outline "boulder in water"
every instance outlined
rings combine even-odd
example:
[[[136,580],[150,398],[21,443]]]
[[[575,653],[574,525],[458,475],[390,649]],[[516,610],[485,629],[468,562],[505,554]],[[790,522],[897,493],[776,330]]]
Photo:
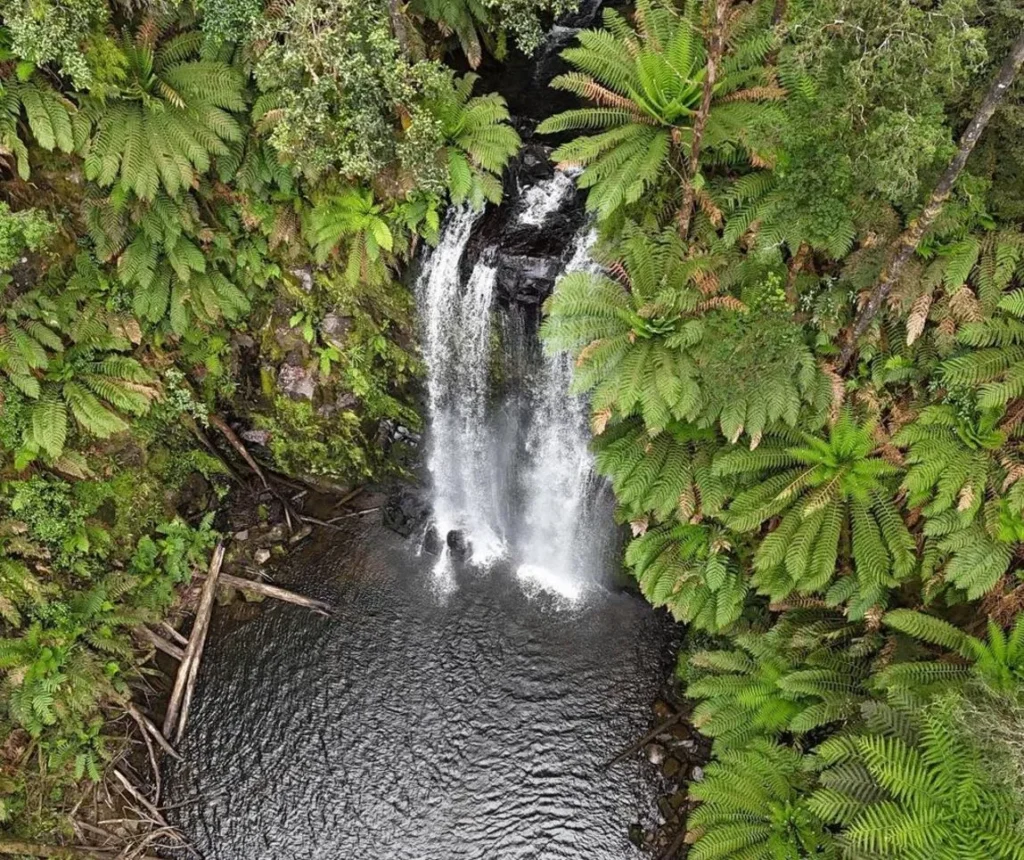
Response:
[[[384,505],[382,513],[383,524],[388,528],[404,537],[408,537],[421,528],[430,512],[430,506],[414,488],[402,486],[397,492],[390,495]],[[432,551],[425,545],[425,550]]]
[[[446,538],[447,546],[454,557],[461,559],[465,558],[469,554],[470,546],[464,534],[461,530],[453,529],[448,532]]]

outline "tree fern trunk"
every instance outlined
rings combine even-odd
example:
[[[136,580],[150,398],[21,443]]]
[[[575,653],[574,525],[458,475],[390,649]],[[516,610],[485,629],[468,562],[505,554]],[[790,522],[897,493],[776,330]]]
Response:
[[[715,4],[713,20],[708,40],[708,55],[701,103],[693,125],[691,146],[684,184],[683,200],[679,212],[679,234],[685,240],[688,236],[695,197],[694,181],[698,171],[701,142],[711,108],[714,86],[717,80],[719,66],[724,49],[725,26],[731,0],[714,0]]]
[[[939,180],[921,213],[894,242],[890,252],[888,264],[884,267],[842,350],[837,366],[838,372],[845,372],[856,350],[858,341],[864,334],[888,297],[906,265],[910,260],[923,236],[938,217],[969,157],[996,109],[1007,93],[1024,59],[1024,31],[1017,39],[967,128],[961,136],[957,153]]]

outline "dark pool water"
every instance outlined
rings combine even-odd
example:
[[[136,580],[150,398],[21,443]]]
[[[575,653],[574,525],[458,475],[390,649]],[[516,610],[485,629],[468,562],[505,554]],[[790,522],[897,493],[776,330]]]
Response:
[[[543,594],[528,596],[508,571],[458,569],[455,589],[442,597],[431,584],[431,561],[392,533],[369,524],[330,543],[312,545],[289,560],[292,588],[336,602],[337,615],[323,619],[295,606],[263,604],[248,621],[225,609],[216,610],[182,751],[187,763],[171,767],[166,804],[200,855],[209,860],[259,860],[263,858],[338,858],[342,860],[498,860],[574,858],[622,860],[642,856],[628,841],[629,824],[654,820],[656,769],[636,756],[607,771],[600,766],[649,727],[651,705],[670,667],[675,628],[638,598],[612,589],[596,588],[581,607],[565,608]]]

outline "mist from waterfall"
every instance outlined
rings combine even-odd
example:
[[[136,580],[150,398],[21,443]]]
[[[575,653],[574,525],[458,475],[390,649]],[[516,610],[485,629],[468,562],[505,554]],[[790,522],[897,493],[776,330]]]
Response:
[[[478,217],[466,209],[451,214],[439,243],[427,259],[417,285],[427,376],[429,449],[427,462],[432,485],[433,527],[441,541],[434,575],[442,591],[453,586],[453,557],[444,537],[459,531],[470,547],[469,563],[483,567],[499,559],[509,560],[527,589],[539,588],[571,601],[578,599],[593,581],[610,530],[602,483],[593,473],[585,400],[569,393],[573,367],[568,355],[545,356],[538,346],[535,326],[525,325],[516,308],[499,308],[496,303],[496,248],[485,248],[467,276],[463,259]],[[527,190],[517,223],[540,227],[567,199],[565,175],[560,174]],[[562,273],[592,266],[588,255],[596,234],[586,229],[575,237]],[[502,363],[495,377],[520,380],[514,389],[491,381],[493,361]],[[496,357],[494,347],[500,337],[503,347]]]

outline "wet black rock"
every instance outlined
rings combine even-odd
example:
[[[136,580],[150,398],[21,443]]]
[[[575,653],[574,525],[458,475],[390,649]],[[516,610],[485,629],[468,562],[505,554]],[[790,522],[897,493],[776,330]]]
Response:
[[[469,554],[470,546],[464,534],[461,530],[453,529],[448,532],[446,538],[446,542],[449,549],[453,556],[460,559],[464,558]]]
[[[421,528],[426,521],[430,511],[429,505],[419,491],[409,487],[402,487],[390,496],[385,503],[382,513],[382,517],[384,525],[404,537],[408,537]]]

